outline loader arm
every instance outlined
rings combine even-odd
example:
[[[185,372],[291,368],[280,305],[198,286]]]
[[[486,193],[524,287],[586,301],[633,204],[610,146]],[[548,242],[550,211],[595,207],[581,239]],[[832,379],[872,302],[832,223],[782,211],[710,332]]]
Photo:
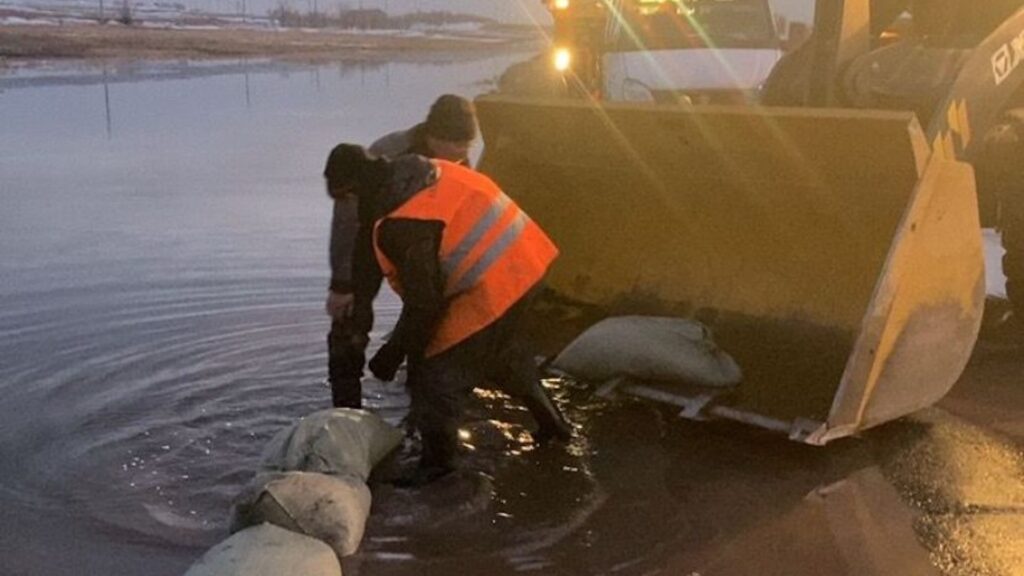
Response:
[[[928,125],[926,135],[933,148],[948,158],[971,162],[977,158],[983,138],[997,123],[1024,83],[1024,8],[1020,8],[976,47],[963,65],[953,84]]]

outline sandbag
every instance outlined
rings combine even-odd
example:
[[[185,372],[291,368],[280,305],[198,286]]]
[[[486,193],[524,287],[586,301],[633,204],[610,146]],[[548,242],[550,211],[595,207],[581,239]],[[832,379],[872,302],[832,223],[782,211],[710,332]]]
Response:
[[[240,531],[210,549],[190,567],[184,576],[341,576],[341,569],[338,558],[330,547],[315,539],[268,524],[263,524]]]
[[[551,367],[586,381],[601,382],[621,377],[642,380],[665,382],[680,382],[705,386],[725,387],[738,384],[742,378],[741,369],[735,361],[715,344],[708,329],[699,322],[678,318],[631,316],[624,316],[605,319],[591,327],[569,344],[552,362]]]
[[[383,421],[379,416],[363,410],[344,408],[336,408],[316,412],[303,418],[293,425],[278,433],[269,443],[263,453],[262,463],[265,470],[318,472],[342,476],[354,475],[365,482],[374,466],[401,443],[403,436],[402,432]]]
[[[321,540],[330,546],[339,558],[355,553],[362,539],[371,504],[371,494],[364,481],[352,476],[331,476],[318,473],[287,472],[260,474],[235,500],[232,516],[232,531],[265,522]]]

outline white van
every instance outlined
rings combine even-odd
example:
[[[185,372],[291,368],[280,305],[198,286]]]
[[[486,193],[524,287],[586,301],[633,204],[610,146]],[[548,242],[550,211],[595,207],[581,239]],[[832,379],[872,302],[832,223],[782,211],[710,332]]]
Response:
[[[604,78],[604,99],[614,101],[652,101],[664,103],[738,103],[755,99],[757,92],[783,53],[768,0],[618,0],[610,3],[615,16],[608,19],[605,51],[602,62]]]

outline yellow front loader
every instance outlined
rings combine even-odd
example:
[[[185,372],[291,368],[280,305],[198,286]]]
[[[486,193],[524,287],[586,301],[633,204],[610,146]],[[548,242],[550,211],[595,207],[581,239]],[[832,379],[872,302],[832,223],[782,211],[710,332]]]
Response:
[[[784,432],[795,440],[819,445],[929,406],[943,397],[962,373],[977,338],[986,292],[974,162],[986,132],[999,122],[1024,77],[1013,60],[994,70],[992,56],[1024,34],[1024,11],[1009,9],[997,26],[965,50],[935,96],[936,87],[901,110],[854,109],[837,89],[842,73],[879,56],[866,32],[859,52],[820,36],[829,33],[839,40],[856,37],[857,26],[874,26],[871,1],[819,1],[815,32],[803,51],[780,63],[803,100],[782,106],[674,106],[488,95],[476,101],[486,150],[479,165],[554,238],[563,253],[549,274],[549,285],[559,296],[616,314],[645,314],[696,317],[711,328],[719,345],[743,367],[744,380],[732,394],[685,393],[636,382],[621,391],[678,404],[686,416],[730,418]],[[896,42],[882,47],[882,66],[893,65]],[[883,2],[889,18],[899,13],[893,2]],[[918,56],[931,42],[908,51]],[[802,64],[811,74],[792,74]]]

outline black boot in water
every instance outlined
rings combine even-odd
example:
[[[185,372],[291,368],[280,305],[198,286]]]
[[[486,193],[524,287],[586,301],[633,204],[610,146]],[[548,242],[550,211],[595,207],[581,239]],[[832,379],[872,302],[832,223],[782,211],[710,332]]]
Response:
[[[538,385],[531,395],[523,398],[524,403],[538,424],[538,430],[533,436],[538,443],[543,443],[553,440],[557,440],[565,442],[572,438],[573,428],[565,419],[559,410],[554,405],[544,392],[542,388]]]

